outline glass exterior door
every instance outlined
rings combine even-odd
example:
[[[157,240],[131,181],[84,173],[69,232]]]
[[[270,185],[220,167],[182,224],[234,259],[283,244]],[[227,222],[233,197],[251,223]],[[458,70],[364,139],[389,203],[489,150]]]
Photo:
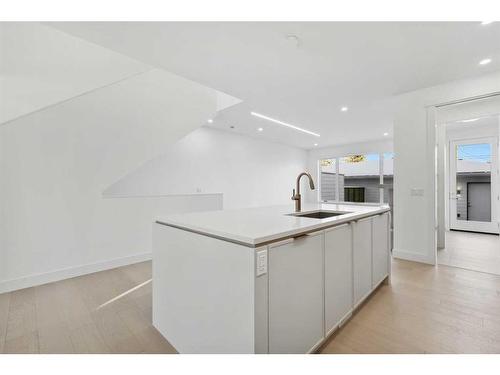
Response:
[[[450,229],[462,230],[478,232],[499,233],[497,218],[498,180],[497,151],[497,138],[482,138],[456,141],[450,142],[450,217]]]

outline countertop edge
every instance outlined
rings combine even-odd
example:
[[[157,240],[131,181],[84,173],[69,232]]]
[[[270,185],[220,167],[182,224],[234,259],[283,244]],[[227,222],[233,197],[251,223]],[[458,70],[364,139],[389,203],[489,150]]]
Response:
[[[323,230],[361,219],[382,214],[390,211],[390,207],[379,207],[378,209],[370,212],[365,212],[353,215],[333,222],[317,223],[303,228],[277,233],[276,235],[272,235],[256,238],[245,237],[218,232],[203,228],[199,228],[195,226],[189,226],[183,223],[178,223],[174,221],[159,220],[155,220],[155,223],[194,233],[252,248],[256,248],[302,235]]]

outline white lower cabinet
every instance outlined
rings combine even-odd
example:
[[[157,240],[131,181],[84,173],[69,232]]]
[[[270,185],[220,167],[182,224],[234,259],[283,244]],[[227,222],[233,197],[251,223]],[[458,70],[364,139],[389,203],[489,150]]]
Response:
[[[269,353],[308,353],[325,339],[360,302],[366,298],[390,272],[389,225],[388,213],[362,219],[296,238],[268,245],[268,282],[267,292],[268,310],[267,331]]]
[[[324,308],[323,293],[323,232],[317,232],[297,238],[269,245],[269,267],[268,271],[269,283],[269,353],[307,353],[324,338],[323,319]]]
[[[373,262],[372,279],[372,287],[376,287],[389,273],[390,261],[389,252],[390,252],[389,245],[389,213],[384,213],[386,214],[379,215],[372,218],[372,233],[373,238],[372,245]]]
[[[340,226],[325,230],[325,334],[328,335],[352,309],[353,301],[352,264],[352,237],[351,224],[345,224]]]
[[[357,221],[352,224],[353,228],[353,286],[354,306],[360,303],[370,292],[372,288],[372,218],[365,218]]]

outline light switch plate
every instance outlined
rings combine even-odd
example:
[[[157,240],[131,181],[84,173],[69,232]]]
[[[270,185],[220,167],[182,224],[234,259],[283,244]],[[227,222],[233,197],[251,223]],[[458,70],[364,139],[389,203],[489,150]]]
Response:
[[[256,276],[259,276],[267,273],[267,250],[262,250],[258,252],[257,251],[256,260]]]
[[[411,196],[424,196],[424,189],[420,188],[411,188]]]

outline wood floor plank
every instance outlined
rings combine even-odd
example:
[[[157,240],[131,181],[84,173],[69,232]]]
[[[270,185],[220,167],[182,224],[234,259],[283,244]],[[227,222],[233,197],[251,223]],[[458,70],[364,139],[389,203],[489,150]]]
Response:
[[[71,330],[69,334],[75,353],[84,354],[103,354],[112,353],[111,349],[107,345],[96,325],[93,322],[88,324],[80,326],[77,328]]]
[[[64,314],[64,303],[58,294],[62,284],[57,282],[57,285],[46,284],[35,288],[36,316],[40,353],[57,353],[59,354],[74,353],[74,349],[69,335],[69,331]],[[56,310],[54,306],[58,307]]]
[[[121,318],[113,309],[109,308],[110,309],[103,309],[93,312],[93,318],[98,329],[104,341],[113,353],[129,354],[138,353],[144,353],[145,351],[138,339],[133,334],[128,328]]]
[[[467,232],[453,231],[447,231],[445,236],[446,248],[438,250],[437,260],[439,264],[457,267],[465,269],[500,275],[500,237],[496,235]]]
[[[143,311],[137,308],[128,308],[130,309],[120,311],[119,314],[123,321],[140,343],[145,353],[176,353],[176,351],[158,331],[151,326],[151,318],[143,313]]]
[[[0,353],[3,353],[4,349],[5,342],[7,329],[8,318],[10,302],[10,298],[11,294],[9,293],[0,294]]]
[[[36,316],[35,293],[34,287],[20,290],[11,293],[8,318],[7,325],[6,340],[20,337],[31,332],[36,331]]]
[[[35,292],[35,288],[28,288],[16,291],[10,293],[10,300],[6,332],[5,337],[4,352],[9,353],[39,353],[39,348],[38,333],[36,321],[36,313]]]
[[[353,353],[394,353],[500,353],[500,336],[497,329],[500,307],[500,302],[496,290],[500,277],[492,275],[478,275],[478,272],[448,267],[435,267],[402,261],[394,261],[392,284],[381,288],[354,316],[322,350],[323,353],[348,352],[351,348]]]
[[[38,331],[33,331],[22,335],[7,339],[5,342],[4,351],[5,354],[36,354],[40,353],[39,348]]]

